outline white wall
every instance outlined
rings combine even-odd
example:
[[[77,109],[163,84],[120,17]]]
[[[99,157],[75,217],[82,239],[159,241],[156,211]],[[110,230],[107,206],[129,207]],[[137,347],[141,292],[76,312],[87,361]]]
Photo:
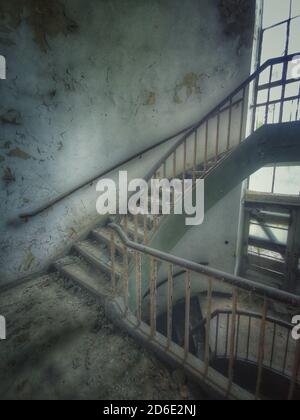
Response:
[[[79,193],[25,225],[12,226],[7,223],[21,212],[36,208],[63,192],[197,120],[248,75],[250,66],[250,40],[247,30],[252,0],[245,0],[245,10],[236,8],[233,1],[201,0],[75,0],[56,1],[36,0],[3,2],[0,6],[0,53],[7,58],[7,81],[0,81],[0,186],[0,284],[43,268],[83,233],[96,220],[95,203],[95,185]],[[147,164],[136,166],[141,176],[147,169]]]

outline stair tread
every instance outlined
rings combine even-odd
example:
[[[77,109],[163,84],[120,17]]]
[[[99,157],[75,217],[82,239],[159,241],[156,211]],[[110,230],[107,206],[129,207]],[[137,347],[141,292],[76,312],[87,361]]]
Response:
[[[76,243],[74,246],[75,250],[78,252],[90,262],[95,264],[98,268],[103,269],[107,272],[111,270],[111,262],[110,257],[107,251],[106,252],[97,244],[92,243],[91,241],[86,240]],[[118,261],[115,262],[116,273],[118,274],[122,272],[122,268]]]
[[[110,244],[111,238],[111,232],[113,232],[112,230],[106,227],[99,227],[92,230],[92,234],[97,238],[101,240],[102,239],[106,244]],[[116,234],[114,235],[115,241],[116,248],[120,251],[121,249],[122,251],[123,244],[122,242]]]
[[[109,283],[106,275],[103,272],[102,276],[97,273],[89,266],[81,261],[78,258],[73,260],[73,262],[67,261],[64,259],[59,260],[53,265],[59,272],[61,274],[68,277],[80,286],[85,288],[101,296],[107,296],[109,293]]]

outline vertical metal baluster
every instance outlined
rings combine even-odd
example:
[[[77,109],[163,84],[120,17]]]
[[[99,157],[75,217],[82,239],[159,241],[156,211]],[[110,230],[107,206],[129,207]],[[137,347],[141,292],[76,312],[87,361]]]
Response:
[[[236,338],[236,348],[235,353],[237,358],[238,357],[239,347],[239,341],[240,325],[240,318],[241,318],[239,314],[238,315],[237,327]]]
[[[157,215],[155,214],[152,215],[153,219],[153,230],[155,234],[156,231],[158,226],[157,225]],[[158,204],[160,208],[160,203],[158,203]],[[160,199],[160,194],[158,198]]]
[[[157,215],[155,214],[153,214],[153,227],[155,233],[157,230]],[[159,179],[159,177],[156,177],[156,179]]]
[[[288,400],[293,400],[294,396],[294,392],[296,387],[298,375],[299,375],[300,367],[300,341],[299,339],[296,343],[295,355],[292,373],[292,377],[290,383],[290,387],[289,391]]]
[[[168,304],[167,325],[167,347],[169,350],[171,343],[172,339],[173,313],[173,267],[171,263],[169,266],[168,264]]]
[[[275,345],[276,335],[277,329],[277,325],[278,324],[274,323],[273,335],[272,344],[271,354],[270,363],[270,368],[272,368],[273,364],[274,355]]]
[[[246,360],[250,359],[249,358],[250,346],[251,328],[251,316],[249,316],[248,330],[247,343],[247,349]]]
[[[177,161],[176,163],[177,157],[177,151],[175,150],[173,154],[173,178],[176,178],[176,174],[177,170],[176,165]]]
[[[237,302],[237,289],[235,288],[233,289],[232,302],[232,319],[231,324],[230,341],[229,358],[228,379],[227,397],[229,396],[231,391],[233,380],[233,372],[235,356],[235,350],[236,328],[236,324]]]
[[[184,344],[184,355],[185,359],[187,358],[189,350],[190,326],[190,272],[186,270],[185,277],[185,323]]]
[[[270,72],[269,80],[269,84],[267,98],[267,102],[265,112],[265,124],[267,124],[268,123],[269,109],[270,96],[271,90],[270,85],[272,81],[273,73],[273,65],[271,65]]]
[[[216,326],[216,330],[215,345],[215,356],[217,356],[218,347],[218,343],[219,329],[219,312],[217,315]]]
[[[227,142],[227,152],[230,148],[231,133],[232,115],[232,107],[233,99],[231,96],[229,106],[228,127]]]
[[[186,174],[186,165],[187,161],[186,163],[187,157],[187,139],[185,139],[184,142],[183,146],[184,150],[183,157],[183,173],[182,178],[183,176],[183,181],[185,180]]]
[[[285,350],[284,357],[282,373],[284,374],[284,373],[286,369],[287,360],[289,344],[290,332],[288,329],[287,333],[287,337]]]
[[[246,90],[246,89],[244,86],[242,100],[241,116],[240,133],[240,144],[243,140],[243,129],[244,125],[245,109]]]
[[[124,243],[123,246],[123,273],[124,297],[125,309],[125,313],[127,316],[128,308],[128,265],[128,252],[127,247]]]
[[[153,333],[153,325],[152,321],[153,317],[153,302],[154,298],[153,281],[153,274],[154,266],[153,268],[154,260],[154,259],[151,255],[149,258],[149,272],[150,276],[149,280],[150,286],[149,284],[150,290],[150,306],[149,304],[150,314],[149,318],[150,320],[150,334],[152,337]]]
[[[156,260],[152,257],[150,257],[150,321],[151,335],[152,339],[155,335],[156,331],[156,286],[157,268],[157,264]]]
[[[136,215],[134,215],[134,241],[137,242],[138,242],[138,216]]]
[[[196,177],[197,161],[197,137],[198,131],[196,128],[195,132],[194,141],[194,151],[193,168],[193,183],[195,183]]]
[[[287,77],[288,63],[284,63],[283,68],[283,77],[282,82],[283,80],[282,88],[282,92],[280,105],[279,116],[279,123],[282,123],[283,121],[283,117],[285,101],[284,101],[286,89],[286,83]]]
[[[113,297],[115,297],[116,291],[116,285],[115,266],[115,256],[116,252],[115,247],[115,239],[114,232],[111,232],[110,238],[111,250],[111,277],[112,293]]]
[[[143,221],[144,237],[144,244],[147,245],[148,241],[148,227],[147,218],[147,214],[144,214],[143,217]]]
[[[138,323],[140,326],[141,320],[141,254],[137,251],[135,251],[136,272],[136,297],[137,317]]]
[[[217,118],[217,122],[216,137],[216,151],[215,162],[218,162],[219,150],[219,145],[220,129],[220,111],[218,110]]]
[[[153,315],[154,333],[155,335],[156,333],[156,323],[157,317],[156,313],[157,299],[157,285],[158,267],[158,261],[156,260],[154,260],[154,302]]]
[[[207,171],[208,163],[208,135],[209,123],[207,119],[206,123],[205,134],[205,148],[204,165],[204,169],[205,173]]]
[[[252,134],[255,130],[256,126],[256,116],[257,110],[258,94],[259,76],[259,75],[255,78],[254,87],[254,96],[253,111],[252,115],[251,132]]]
[[[207,319],[206,323],[205,340],[205,359],[204,357],[205,365],[204,376],[207,376],[209,367],[210,355],[210,329],[211,325],[212,305],[212,280],[210,277],[208,281],[207,303],[207,314],[206,319]]]
[[[282,91],[280,107],[279,119],[279,123],[282,123],[283,118],[284,106],[285,102],[284,101],[286,90],[287,79],[288,69],[288,64],[290,64],[286,61],[283,65],[283,75],[282,80],[283,82],[282,87]],[[289,50],[290,33],[291,29],[291,11],[292,5],[290,1],[290,19],[287,21],[286,36],[285,52],[284,53],[287,57]]]
[[[230,316],[231,315],[227,314],[227,318],[226,333],[225,349],[225,353],[224,356],[227,357],[228,352],[228,348],[229,332],[229,326]]]
[[[264,355],[265,350],[264,348],[265,344],[266,322],[267,317],[268,305],[266,298],[264,300],[262,316],[260,331],[259,343],[258,354],[258,373],[256,386],[255,399],[257,400],[259,397],[262,378],[263,369]]]

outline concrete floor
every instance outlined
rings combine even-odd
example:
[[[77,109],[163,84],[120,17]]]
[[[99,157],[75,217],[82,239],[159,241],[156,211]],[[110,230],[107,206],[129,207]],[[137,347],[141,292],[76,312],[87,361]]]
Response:
[[[130,337],[118,330],[106,319],[102,308],[88,295],[73,288],[66,290],[54,275],[47,275],[9,291],[0,294],[0,314],[6,317],[7,325],[7,341],[0,341],[0,399],[121,399],[163,399],[167,400],[192,398],[183,373],[178,371],[171,372],[151,355],[137,345]]]

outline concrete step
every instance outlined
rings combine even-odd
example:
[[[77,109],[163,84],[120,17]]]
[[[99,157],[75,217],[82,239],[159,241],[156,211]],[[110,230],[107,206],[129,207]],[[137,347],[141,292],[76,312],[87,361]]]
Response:
[[[58,272],[60,276],[67,280],[71,281],[75,286],[78,286],[101,299],[104,303],[105,298],[110,295],[110,288],[108,280],[106,275],[97,271],[91,266],[83,262],[77,257],[72,257],[71,262],[69,256],[68,259],[64,258],[59,260],[53,264],[53,268]]]
[[[108,252],[110,252],[111,240],[111,234],[112,230],[108,228],[104,227],[99,227],[101,228],[95,228],[91,233],[92,237],[93,237],[98,241],[103,244],[104,243],[108,248]],[[123,251],[123,244],[121,240],[119,239],[118,235],[114,234],[115,240],[115,244],[116,252],[120,255],[122,255]]]
[[[109,275],[111,274],[111,261],[107,249],[101,248],[99,244],[87,240],[79,242],[73,246],[74,251],[90,264],[91,264],[96,268],[100,270]],[[122,268],[118,260],[116,260],[115,267],[116,273],[116,277],[120,277],[122,272]]]

